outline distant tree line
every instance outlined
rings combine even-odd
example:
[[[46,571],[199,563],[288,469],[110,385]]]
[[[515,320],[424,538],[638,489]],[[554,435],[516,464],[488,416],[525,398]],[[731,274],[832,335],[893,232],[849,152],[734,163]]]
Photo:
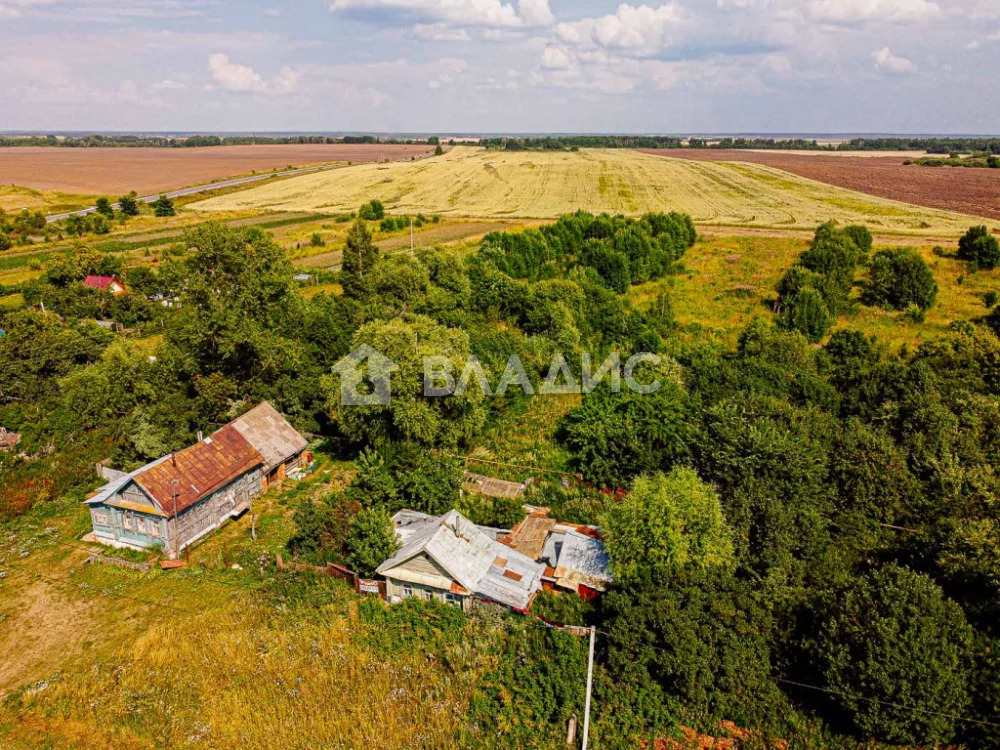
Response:
[[[545,137],[516,138],[512,137],[502,137],[482,139],[478,144],[488,149],[515,151],[525,150],[538,151],[562,151],[583,148],[677,148],[682,146],[682,141],[679,137],[671,136],[586,135],[577,136]]]
[[[261,136],[249,135],[217,136],[213,135],[171,136],[116,134],[92,134],[77,136],[10,136],[0,137],[0,147],[53,147],[76,148],[127,147],[191,148],[243,145],[347,145],[361,144],[406,145],[437,145],[440,138],[412,139],[381,138],[373,135],[347,136],[340,137],[311,135],[283,136]]]

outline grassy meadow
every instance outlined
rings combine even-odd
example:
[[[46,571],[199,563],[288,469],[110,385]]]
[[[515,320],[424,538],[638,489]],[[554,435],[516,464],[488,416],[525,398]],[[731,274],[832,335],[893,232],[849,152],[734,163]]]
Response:
[[[271,491],[256,504],[258,539],[251,540],[249,515],[223,528],[191,552],[191,568],[167,574],[155,569],[148,574],[88,564],[80,538],[89,527],[89,513],[73,499],[37,509],[6,526],[0,542],[0,647],[5,655],[0,671],[0,747],[11,750],[51,747],[91,750],[175,747],[260,748],[446,747],[457,744],[465,705],[488,662],[488,648],[476,648],[476,638],[490,638],[491,628],[481,624],[465,638],[449,641],[437,632],[422,633],[419,647],[403,632],[366,613],[365,604],[340,582],[275,571],[273,560],[292,532],[291,509],[297,500],[329,492],[349,477],[339,465],[326,463],[308,480]],[[435,654],[446,653],[450,664],[444,669]]]
[[[876,232],[934,235],[953,234],[971,223],[967,216],[885,200],[801,178],[776,169],[743,163],[716,163],[667,158],[625,150],[588,149],[577,152],[504,152],[457,146],[443,156],[419,162],[359,165],[340,170],[301,176],[190,204],[193,209],[206,212],[249,210],[274,211],[308,211],[331,214],[354,210],[371,197],[381,199],[390,211],[488,218],[552,218],[579,210],[635,215],[650,211],[675,210],[689,213],[699,225],[806,229],[832,219],[845,223],[866,223]]]

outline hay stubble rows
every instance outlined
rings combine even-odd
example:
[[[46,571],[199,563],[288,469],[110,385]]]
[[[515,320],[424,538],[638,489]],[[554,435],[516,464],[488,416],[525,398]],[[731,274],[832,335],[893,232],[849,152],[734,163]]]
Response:
[[[922,234],[953,234],[969,226],[969,218],[941,210],[913,206],[809,180],[772,167],[742,163],[719,163],[667,158],[627,150],[589,149],[578,152],[501,152],[458,146],[442,157],[414,163],[364,164],[335,172],[307,175],[196,203],[191,208],[209,212],[238,210],[309,211],[334,214],[353,210],[372,197],[381,199],[390,211],[486,218],[552,218],[581,209],[635,215],[650,211],[675,210],[689,213],[701,225],[805,229],[831,219],[846,223],[867,223],[874,231]]]

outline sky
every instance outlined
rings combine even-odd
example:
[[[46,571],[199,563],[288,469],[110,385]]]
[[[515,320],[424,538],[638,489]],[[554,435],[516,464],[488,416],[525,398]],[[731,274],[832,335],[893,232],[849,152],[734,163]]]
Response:
[[[1000,0],[679,0],[639,3],[587,0],[351,0],[0,0],[0,130],[255,131],[458,133],[602,132],[635,133],[1000,133]]]

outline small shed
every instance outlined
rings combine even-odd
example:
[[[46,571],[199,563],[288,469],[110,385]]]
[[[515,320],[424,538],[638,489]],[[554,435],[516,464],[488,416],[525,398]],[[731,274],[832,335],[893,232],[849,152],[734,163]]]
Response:
[[[517,498],[523,495],[527,487],[527,483],[521,483],[502,480],[466,471],[463,474],[462,490],[470,493],[492,498]]]
[[[264,402],[229,424],[226,429],[230,428],[234,429],[263,456],[264,491],[270,485],[281,482],[289,473],[302,465],[305,451],[309,443],[269,402]]]

